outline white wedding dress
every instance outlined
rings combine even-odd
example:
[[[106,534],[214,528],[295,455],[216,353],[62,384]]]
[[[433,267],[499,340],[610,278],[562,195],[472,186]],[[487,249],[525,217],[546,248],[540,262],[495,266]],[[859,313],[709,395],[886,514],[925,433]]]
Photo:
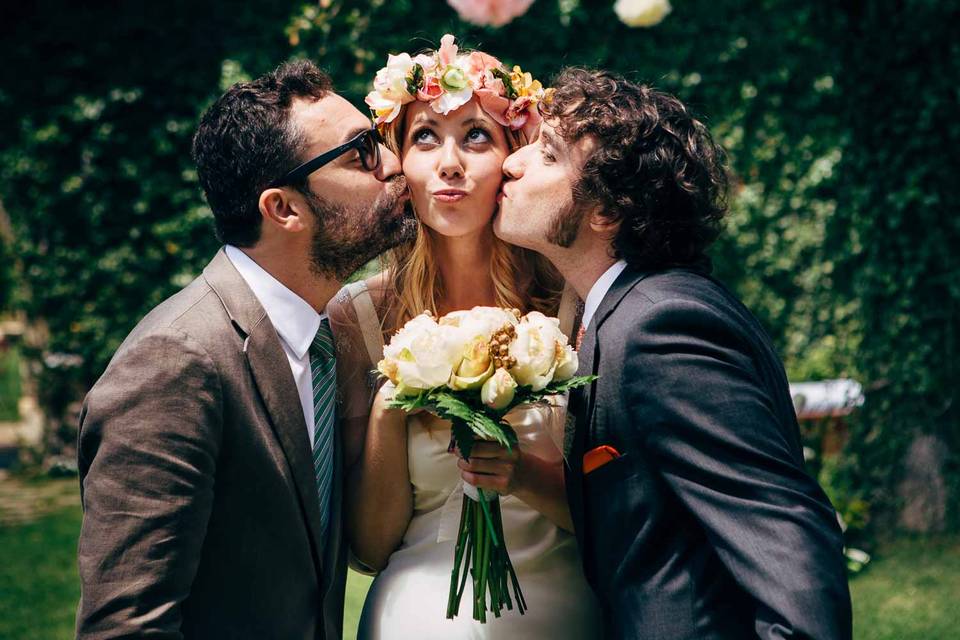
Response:
[[[595,639],[602,629],[598,605],[583,576],[575,536],[559,528],[514,496],[500,498],[505,541],[529,610],[521,616],[516,609],[503,611],[499,619],[488,612],[485,625],[472,619],[472,581],[467,580],[458,616],[451,620],[445,617],[464,488],[454,454],[449,454],[450,424],[423,414],[408,417],[408,464],[414,504],[413,516],[399,548],[390,556],[387,567],[374,579],[364,605],[357,636],[359,640],[560,639]],[[542,458],[559,462],[566,411],[563,405],[537,405],[518,408],[506,417],[518,434],[521,448]],[[369,317],[372,306],[356,305],[357,296],[368,295],[360,282],[350,290],[360,324],[377,322]],[[368,349],[374,350],[376,340],[367,340]]]

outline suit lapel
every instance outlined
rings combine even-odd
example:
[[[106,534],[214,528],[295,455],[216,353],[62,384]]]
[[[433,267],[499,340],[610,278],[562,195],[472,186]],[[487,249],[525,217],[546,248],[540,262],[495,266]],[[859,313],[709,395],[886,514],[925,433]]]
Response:
[[[223,303],[234,325],[245,335],[244,350],[255,384],[269,415],[272,429],[284,452],[295,487],[297,496],[313,545],[313,552],[318,576],[323,576],[323,559],[319,550],[324,548],[320,535],[320,512],[310,444],[297,389],[290,367],[276,331],[258,300],[221,249],[204,271],[204,276]]]
[[[577,375],[598,375],[601,351],[598,336],[600,328],[630,290],[650,274],[636,270],[628,266],[617,278],[602,300],[589,326],[586,330],[578,354],[580,362]],[[598,380],[594,383],[576,393],[574,400],[576,421],[567,421],[565,427],[564,452],[568,459],[575,454],[579,436],[582,446],[593,415],[593,407]],[[582,456],[584,451],[580,450],[578,455]]]

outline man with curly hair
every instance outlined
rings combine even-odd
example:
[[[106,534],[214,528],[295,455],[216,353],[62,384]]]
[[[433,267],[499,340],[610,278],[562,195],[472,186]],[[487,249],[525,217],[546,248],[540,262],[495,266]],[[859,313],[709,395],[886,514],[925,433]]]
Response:
[[[594,384],[571,400],[571,423],[565,445],[567,490],[586,575],[604,607],[605,638],[722,639],[754,637],[840,639],[851,637],[851,610],[840,529],[829,499],[804,469],[800,435],[783,367],[761,325],[738,300],[711,276],[707,249],[721,232],[727,184],[723,153],[705,128],[677,98],[606,72],[567,69],[557,79],[552,101],[542,106],[544,121],[537,139],[505,160],[501,205],[493,228],[499,237],[548,256],[584,300],[580,373],[600,376]]]

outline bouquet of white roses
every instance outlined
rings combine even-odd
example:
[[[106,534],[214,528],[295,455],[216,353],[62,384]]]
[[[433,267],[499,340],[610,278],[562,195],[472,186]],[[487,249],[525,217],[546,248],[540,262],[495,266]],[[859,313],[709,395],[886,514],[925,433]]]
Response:
[[[573,377],[578,367],[577,355],[559,328],[559,321],[535,311],[522,316],[518,310],[476,306],[473,310],[452,312],[436,320],[428,311],[410,320],[392,338],[377,369],[397,387],[391,406],[407,410],[424,409],[452,422],[452,442],[468,460],[475,439],[490,440],[509,448],[517,445],[517,435],[503,417],[517,405],[535,402],[593,381],[593,376]],[[527,607],[505,546],[498,495],[485,495],[483,490],[466,487],[455,551],[446,617],[457,615],[468,574],[473,577],[473,618],[485,623],[487,610],[499,617],[503,608],[513,610],[513,598],[521,615]],[[514,598],[508,592],[512,585]]]

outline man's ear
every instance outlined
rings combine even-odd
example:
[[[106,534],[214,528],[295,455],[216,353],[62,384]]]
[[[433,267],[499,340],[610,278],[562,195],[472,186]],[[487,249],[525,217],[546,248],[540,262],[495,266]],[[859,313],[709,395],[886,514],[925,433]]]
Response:
[[[269,188],[261,192],[258,204],[264,223],[277,227],[289,232],[298,232],[306,229],[305,220],[306,203],[302,197],[288,189],[278,188]]]
[[[602,210],[598,207],[587,214],[587,221],[590,228],[593,232],[602,237],[611,238],[615,236],[619,229],[621,221],[617,220],[612,220],[602,214]]]

